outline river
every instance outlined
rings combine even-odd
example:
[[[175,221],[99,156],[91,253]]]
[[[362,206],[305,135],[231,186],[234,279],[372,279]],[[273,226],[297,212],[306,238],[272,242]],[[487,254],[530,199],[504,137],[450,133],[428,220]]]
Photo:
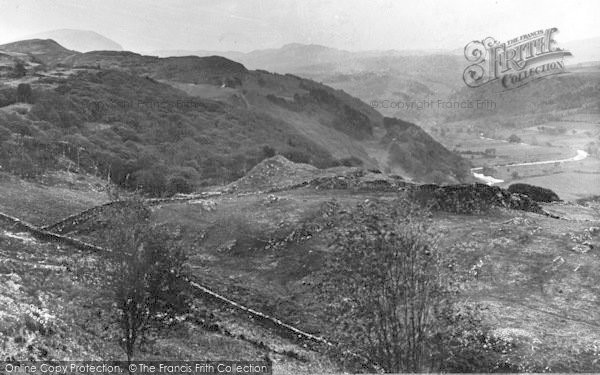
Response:
[[[518,163],[502,165],[494,166],[491,168],[510,167],[527,166],[548,164],[568,162],[576,161],[580,161],[586,159],[589,155],[586,151],[582,150],[576,150],[576,154],[574,157],[566,159],[549,160],[545,161],[529,162]],[[481,171],[484,167],[477,167],[471,169],[473,176],[491,186],[492,185],[504,182],[504,180],[498,179],[491,176],[487,176],[482,173],[478,173],[475,171]]]

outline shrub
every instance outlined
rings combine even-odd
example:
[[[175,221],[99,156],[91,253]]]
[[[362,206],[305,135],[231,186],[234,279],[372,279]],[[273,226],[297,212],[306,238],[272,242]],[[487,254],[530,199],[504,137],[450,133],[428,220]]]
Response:
[[[283,156],[285,157],[289,160],[296,163],[310,163],[311,159],[309,155],[301,151],[296,150],[292,150],[284,153]]]
[[[2,126],[0,126],[0,142],[6,141],[7,140],[11,138],[11,136],[12,132],[4,127]]]
[[[512,193],[518,193],[526,195],[533,200],[539,202],[546,202],[559,201],[560,199],[556,193],[549,189],[533,185],[521,183],[516,183],[518,184],[513,184],[508,187],[508,191]]]
[[[520,143],[522,142],[521,138],[514,134],[511,134],[508,139],[509,142],[512,143]]]
[[[32,178],[38,175],[40,171],[38,169],[32,159],[27,154],[23,154],[18,156],[13,156],[9,161],[9,169],[14,173],[22,177],[27,178]]]
[[[339,164],[346,167],[354,167],[363,165],[363,161],[360,159],[354,156],[346,158],[344,158],[339,160]]]
[[[16,90],[12,88],[6,88],[8,89],[4,89],[0,90],[0,107],[2,107],[13,104],[16,102]]]
[[[17,102],[29,103],[33,103],[33,95],[31,87],[29,84],[19,84],[17,88],[17,92],[16,96]]]
[[[166,191],[169,196],[179,193],[188,194],[193,192],[194,188],[193,184],[189,180],[182,176],[174,176],[170,178],[166,187]]]
[[[399,200],[392,204],[373,202],[361,204],[354,211],[342,213],[334,235],[330,252],[324,266],[322,290],[328,306],[328,315],[339,353],[356,353],[364,359],[369,370],[380,368],[387,372],[417,372],[461,368],[457,363],[472,355],[473,345],[480,345],[480,338],[486,334],[477,321],[468,314],[459,315],[459,286],[464,280],[447,252],[438,247],[436,237],[430,229],[428,221],[429,214],[405,201]],[[481,371],[488,364],[472,363],[475,369]],[[459,340],[464,335],[469,336],[469,340]],[[466,322],[461,316],[469,317]]]
[[[121,332],[120,341],[129,362],[134,357],[136,344],[141,344],[154,329],[158,330],[173,323],[178,315],[188,313],[190,304],[190,296],[186,291],[184,281],[179,277],[183,272],[186,259],[184,252],[170,240],[166,232],[150,227],[148,222],[149,210],[143,203],[134,201],[127,205],[123,215],[113,219],[106,233],[106,241],[112,251],[112,263],[108,285],[113,294],[117,311],[116,320]]]
[[[15,64],[14,71],[14,77],[16,78],[20,78],[25,76],[27,72],[27,71],[23,62],[19,61]]]
[[[167,189],[167,182],[164,173],[156,168],[149,168],[136,171],[133,175],[134,186],[138,189],[145,193],[155,197],[159,197],[165,193]]]
[[[268,158],[272,157],[276,155],[276,150],[272,147],[268,145],[264,145],[262,148],[263,155],[267,158]]]

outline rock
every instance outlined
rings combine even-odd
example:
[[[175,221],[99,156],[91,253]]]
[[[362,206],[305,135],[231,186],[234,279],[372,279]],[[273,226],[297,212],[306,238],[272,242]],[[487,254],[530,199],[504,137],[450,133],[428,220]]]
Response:
[[[588,252],[592,248],[588,245],[584,244],[576,244],[571,250],[578,253],[584,254]]]

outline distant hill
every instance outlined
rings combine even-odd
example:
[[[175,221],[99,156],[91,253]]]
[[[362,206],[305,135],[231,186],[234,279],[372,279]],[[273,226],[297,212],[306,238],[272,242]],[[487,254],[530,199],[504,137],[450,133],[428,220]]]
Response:
[[[0,45],[0,51],[25,54],[35,58],[45,65],[51,66],[56,64],[68,57],[79,53],[78,52],[67,49],[55,41],[50,39],[32,39]]]
[[[219,56],[201,57],[192,56],[161,58],[124,51],[95,51],[82,53],[66,50],[53,41],[43,41],[44,49],[30,40],[12,45],[9,49],[34,54],[48,64],[38,68],[29,81],[33,89],[33,104],[27,116],[7,117],[8,132],[34,137],[28,154],[41,159],[28,161],[34,169],[58,167],[66,163],[53,152],[63,147],[76,147],[62,152],[83,168],[107,175],[115,182],[129,188],[137,188],[159,196],[165,191],[187,191],[190,185],[205,185],[229,182],[242,176],[263,159],[278,154],[292,161],[311,164],[319,168],[337,166],[361,166],[399,175],[416,181],[437,182],[453,182],[469,180],[468,163],[458,155],[447,150],[416,125],[401,120],[385,118],[370,106],[344,92],[311,80],[288,74],[283,75],[260,70],[250,70],[240,63]],[[7,160],[2,164],[23,166],[10,161],[10,155],[21,146],[11,143],[12,135],[3,144]],[[5,98],[15,95],[11,89],[6,89]]]
[[[498,82],[476,88],[464,87],[451,95],[450,100],[460,102],[466,101],[474,103],[478,100],[486,100],[494,103],[494,107],[483,111],[476,108],[477,107],[444,111],[445,117],[449,120],[475,119],[484,116],[506,117],[515,116],[536,116],[540,119],[544,118],[555,117],[562,111],[568,111],[572,114],[577,113],[600,113],[600,102],[598,98],[598,92],[600,92],[600,65],[580,66],[567,66],[567,73],[551,76],[535,81],[516,89],[504,91]]]
[[[308,78],[345,91],[368,103],[373,101],[402,102],[422,101],[434,96],[437,101],[440,97],[445,98],[464,85],[462,78],[465,62],[461,52],[434,50],[404,50],[364,51],[356,52],[341,50],[320,45],[292,43],[279,48],[258,50],[247,53],[233,52],[198,51],[156,51],[157,56],[182,55],[194,55],[201,56],[220,55],[240,62],[250,69],[262,69],[283,74],[289,73]],[[396,108],[384,108],[380,106],[378,110],[386,116],[396,116],[413,121],[422,119],[426,111],[400,111]]]
[[[573,56],[567,59],[567,64],[575,64],[591,62],[596,62],[600,63],[600,37],[586,39],[563,43],[560,43],[560,47],[565,49],[571,52]]]
[[[116,42],[94,31],[73,29],[58,29],[35,34],[27,37],[33,39],[52,39],[69,49],[81,52],[97,51],[104,50],[119,51],[123,50],[122,46]]]

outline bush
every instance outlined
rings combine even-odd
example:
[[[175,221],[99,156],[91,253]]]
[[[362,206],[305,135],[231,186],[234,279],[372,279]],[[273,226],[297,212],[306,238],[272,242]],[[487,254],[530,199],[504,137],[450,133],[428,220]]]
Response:
[[[184,282],[179,276],[183,274],[186,258],[184,252],[169,239],[167,233],[157,228],[150,227],[148,222],[149,210],[143,203],[134,201],[127,204],[122,216],[113,216],[107,231],[105,240],[112,251],[112,265],[107,287],[112,291],[117,312],[116,320],[121,332],[120,341],[129,362],[134,357],[136,344],[141,344],[153,330],[158,330],[174,323],[177,316],[188,312],[191,299],[186,290]]]
[[[160,197],[166,192],[167,188],[167,182],[164,173],[156,168],[150,168],[136,171],[133,175],[134,186],[138,189],[145,193],[155,197]]]
[[[169,179],[166,189],[167,195],[171,196],[178,193],[188,194],[193,192],[194,188],[193,184],[189,180],[182,176],[174,176]]]
[[[19,61],[15,64],[14,71],[14,76],[15,78],[19,78],[24,77],[27,73],[27,71],[23,62]]]
[[[264,155],[267,159],[276,155],[276,150],[272,147],[268,145],[266,145],[262,147],[263,156]]]
[[[14,173],[24,178],[32,178],[37,176],[40,172],[31,158],[26,154],[11,157],[9,161],[9,169]]]
[[[289,160],[296,163],[310,163],[311,159],[309,155],[304,153],[304,152],[296,150],[292,150],[284,153],[283,156]]]
[[[360,159],[356,157],[352,156],[353,157],[344,158],[339,160],[339,164],[346,167],[355,167],[363,165],[363,161]]]
[[[31,87],[29,84],[19,84],[17,88],[17,92],[16,96],[17,102],[29,103],[33,103],[33,95]]]
[[[11,136],[12,132],[4,127],[2,126],[0,126],[0,142],[6,141],[7,140],[11,138]]]
[[[513,134],[511,134],[508,139],[509,142],[512,143],[520,143],[523,141],[517,135]]]
[[[539,202],[546,202],[559,201],[560,199],[556,193],[549,189],[541,187],[528,184],[520,183],[516,183],[518,184],[513,184],[508,187],[508,191],[512,193],[517,193],[526,195],[533,200]]]
[[[467,314],[459,315],[459,286],[464,280],[446,251],[438,247],[436,237],[430,229],[428,221],[429,214],[405,201],[399,200],[392,204],[373,202],[361,204],[354,211],[342,213],[332,243],[332,249],[324,265],[322,290],[329,309],[328,315],[339,353],[356,353],[365,360],[360,367],[371,371],[378,368],[388,372],[417,372],[461,368],[458,362],[471,359],[473,351],[485,334],[478,321]],[[473,363],[472,367],[477,371],[487,370],[487,364]],[[459,340],[464,336],[473,337],[468,340]],[[461,316],[468,317],[467,324]],[[350,357],[341,355],[346,361]]]
[[[17,99],[16,94],[16,90],[12,88],[6,88],[8,89],[4,89],[0,90],[0,107],[2,107],[13,104],[15,103]]]

